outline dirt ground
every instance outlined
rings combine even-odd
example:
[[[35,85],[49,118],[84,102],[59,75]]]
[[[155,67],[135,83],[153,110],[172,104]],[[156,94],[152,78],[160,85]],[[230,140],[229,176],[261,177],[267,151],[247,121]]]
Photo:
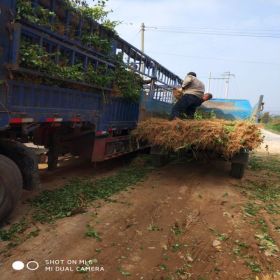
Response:
[[[276,174],[266,170],[259,171],[248,169],[242,181],[228,177],[229,164],[220,160],[208,162],[190,162],[182,161],[172,162],[163,167],[154,169],[147,177],[132,188],[112,196],[109,201],[97,201],[84,213],[58,220],[51,224],[32,224],[40,231],[38,235],[28,239],[13,248],[2,250],[0,257],[1,279],[31,280],[70,279],[84,280],[89,279],[107,280],[136,279],[150,280],[155,279],[194,279],[198,280],[227,279],[256,279],[256,275],[280,273],[280,219],[280,211],[266,211],[269,204],[253,196],[246,186],[250,183],[269,183],[275,186],[280,184],[280,177]],[[59,178],[59,172],[56,181],[44,179],[47,187],[55,187],[56,182],[62,183],[67,179]],[[24,269],[18,271],[11,269],[14,261],[22,261],[25,265]],[[19,209],[13,218],[15,220],[22,214]],[[0,249],[6,248],[8,242],[2,242]],[[82,175],[93,176],[91,172],[87,171]],[[85,235],[92,228],[90,237]],[[260,157],[267,157],[262,153]],[[35,269],[38,262],[39,268]]]

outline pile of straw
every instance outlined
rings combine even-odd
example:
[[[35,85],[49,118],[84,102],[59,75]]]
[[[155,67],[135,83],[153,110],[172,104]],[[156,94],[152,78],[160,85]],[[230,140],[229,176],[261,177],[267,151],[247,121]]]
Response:
[[[250,150],[257,148],[262,143],[263,139],[260,131],[257,126],[247,121],[237,121],[213,120],[182,120],[178,119],[171,121],[161,119],[154,118],[138,123],[138,126],[134,132],[134,136],[139,140],[143,140],[147,141],[152,145],[160,146],[164,149],[172,151],[178,151],[179,149],[190,148],[194,150],[204,151],[205,150],[217,152],[227,158],[231,157],[243,148]]]
[[[256,276],[256,280],[280,280],[280,276],[278,275],[263,275],[263,277],[262,275],[260,279],[258,276]]]

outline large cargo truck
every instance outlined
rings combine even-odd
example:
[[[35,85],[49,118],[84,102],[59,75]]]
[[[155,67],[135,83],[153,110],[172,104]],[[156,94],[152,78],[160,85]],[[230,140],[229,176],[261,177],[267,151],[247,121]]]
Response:
[[[155,104],[155,110],[164,111],[167,104],[172,103],[172,87],[181,83],[181,79],[159,63],[119,37],[116,33],[100,25],[89,16],[74,8],[67,0],[0,0],[0,158],[0,219],[6,217],[12,210],[19,199],[23,188],[29,190],[36,188],[39,182],[37,166],[37,156],[24,143],[31,143],[45,147],[48,151],[48,168],[52,169],[56,167],[59,156],[68,153],[97,162],[107,160],[141,148],[141,144],[130,142],[130,133],[136,126],[138,119],[148,113],[141,107],[137,93],[132,96],[124,96],[119,89],[123,86],[127,92],[131,86],[131,91],[136,91],[134,83],[144,84],[147,79],[157,80],[156,85],[152,82],[141,89],[144,103],[151,99]],[[114,79],[119,79],[117,89]],[[130,79],[129,85],[125,79]]]

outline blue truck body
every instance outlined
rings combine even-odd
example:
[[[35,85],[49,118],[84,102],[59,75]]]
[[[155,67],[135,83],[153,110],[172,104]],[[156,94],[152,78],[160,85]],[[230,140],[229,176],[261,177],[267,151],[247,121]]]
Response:
[[[5,108],[6,112],[4,116],[2,128],[8,127],[10,119],[32,119],[32,122],[39,123],[48,122],[48,119],[53,118],[61,119],[64,122],[69,122],[74,118],[78,116],[84,122],[90,122],[96,124],[96,130],[108,130],[109,127],[119,128],[128,127],[130,128],[135,127],[138,117],[139,107],[138,103],[131,102],[122,98],[108,98],[105,102],[101,91],[96,90],[92,92],[86,92],[75,90],[50,86],[32,84],[20,81],[9,81],[8,84],[9,89],[8,98]]]
[[[32,76],[36,75],[40,77],[43,73],[34,73],[34,70],[24,69],[19,65],[20,46],[23,38],[37,43],[50,49],[66,50],[70,53],[73,66],[78,59],[83,61],[86,70],[86,64],[90,61],[96,65],[101,64],[109,69],[114,67],[113,62],[95,49],[86,47],[80,40],[71,40],[66,34],[62,35],[40,26],[21,20],[14,22],[16,10],[16,1],[2,0],[1,5],[1,34],[7,34],[0,37],[0,43],[4,51],[0,61],[1,69],[0,74],[2,82],[0,96],[1,103],[0,122],[0,130],[7,129],[13,120],[23,118],[38,123],[44,123],[48,119],[55,118],[67,122],[78,117],[81,122],[90,122],[95,124],[97,130],[105,130],[113,125],[113,129],[130,128],[135,127],[138,118],[139,104],[131,102],[123,98],[115,98],[110,96],[111,88],[98,88],[93,86],[90,91],[84,91],[54,86],[43,85],[25,81],[20,81],[7,78],[8,74],[19,73]],[[108,36],[113,36],[112,45],[112,55],[121,52],[126,56],[125,62],[128,67],[132,63],[144,66],[142,70],[138,69],[138,73],[148,78],[156,75],[160,85],[174,86],[180,83],[180,78],[165,68],[157,62],[117,36],[106,30],[102,30]],[[33,1],[34,4],[51,3],[51,8],[61,4],[61,0],[39,1]],[[65,11],[65,25],[69,25],[71,15],[70,11]],[[97,25],[97,23],[89,20],[90,24]],[[81,87],[84,84],[80,82]]]

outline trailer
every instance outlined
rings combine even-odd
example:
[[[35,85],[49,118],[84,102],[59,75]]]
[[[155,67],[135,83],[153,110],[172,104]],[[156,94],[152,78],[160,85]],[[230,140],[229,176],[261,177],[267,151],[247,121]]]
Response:
[[[249,101],[245,99],[231,99],[215,98],[205,102],[197,109],[196,113],[198,113],[197,118],[210,119],[213,117],[217,119],[232,121],[244,120],[253,123],[258,123],[260,118],[260,114],[263,109],[263,95],[261,95],[256,105],[252,107]],[[250,150],[248,146],[246,146],[230,157],[225,158],[220,154],[213,151],[201,151],[183,146],[180,150],[179,154],[184,157],[190,157],[194,156],[196,158],[201,157],[208,160],[213,159],[223,158],[231,163],[230,174],[233,178],[241,179],[243,176],[248,163]],[[168,103],[163,104],[160,102],[161,98],[157,96],[153,95],[153,97],[149,98],[145,101],[145,107],[150,116],[164,116],[164,112],[170,115],[172,107],[172,104]],[[178,155],[178,149],[175,153],[161,146],[157,146],[151,145],[151,152],[155,164],[159,166],[163,165],[169,161],[170,156],[175,154]]]

